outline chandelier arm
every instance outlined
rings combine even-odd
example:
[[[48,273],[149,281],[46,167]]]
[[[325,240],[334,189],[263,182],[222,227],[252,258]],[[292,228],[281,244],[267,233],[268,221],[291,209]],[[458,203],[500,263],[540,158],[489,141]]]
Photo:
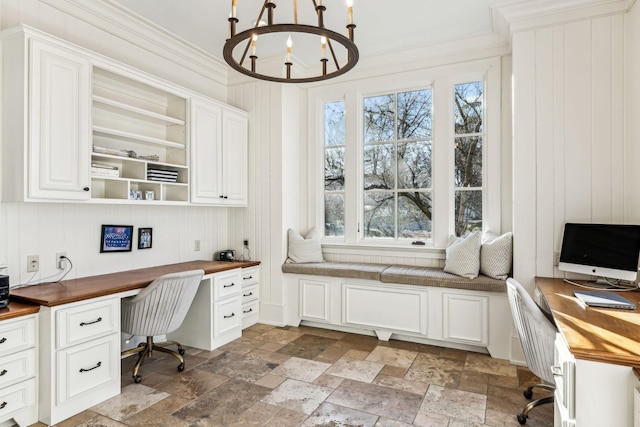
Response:
[[[297,0],[293,0],[294,12],[294,24],[298,25],[298,13]]]
[[[269,0],[265,0],[257,19],[254,28],[258,28],[263,15],[265,10],[266,10],[266,4],[267,4]],[[251,39],[248,39],[247,44],[245,48],[239,64],[242,65],[245,59],[249,49],[251,43]]]
[[[338,62],[335,52],[331,43],[331,38],[327,38],[327,43],[335,65],[338,70],[341,68]]]

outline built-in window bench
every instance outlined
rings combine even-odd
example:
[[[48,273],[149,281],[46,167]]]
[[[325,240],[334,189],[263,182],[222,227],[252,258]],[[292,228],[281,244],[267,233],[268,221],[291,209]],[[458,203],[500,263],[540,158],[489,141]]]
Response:
[[[285,263],[282,267],[286,292],[288,324],[296,326],[302,323],[312,326],[375,335],[383,341],[392,338],[476,351],[484,351],[497,358],[510,359],[512,321],[506,290],[506,281],[494,279],[481,275],[474,279],[470,279],[447,273],[438,268],[401,265],[335,262],[316,263]]]

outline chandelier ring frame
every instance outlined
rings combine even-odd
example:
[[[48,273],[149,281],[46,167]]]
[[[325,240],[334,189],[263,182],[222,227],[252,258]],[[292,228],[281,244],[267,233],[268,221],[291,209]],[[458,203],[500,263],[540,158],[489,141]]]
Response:
[[[300,24],[271,24],[273,25],[262,26],[251,28],[236,34],[225,42],[223,53],[223,57],[228,64],[237,71],[251,77],[273,82],[286,83],[308,83],[322,81],[342,75],[352,69],[357,63],[359,59],[359,52],[357,47],[351,39],[341,34],[326,28]],[[347,50],[348,60],[343,66],[332,72],[311,77],[293,78],[278,77],[254,72],[247,68],[242,66],[233,56],[234,49],[245,40],[250,40],[255,35],[268,34],[270,33],[300,33],[315,34],[320,36],[324,36],[330,41],[334,41],[340,44]]]

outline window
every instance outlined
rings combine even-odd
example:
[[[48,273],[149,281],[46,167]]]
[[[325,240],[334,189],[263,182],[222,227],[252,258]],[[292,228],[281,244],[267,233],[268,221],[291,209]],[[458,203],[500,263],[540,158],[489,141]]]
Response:
[[[430,88],[416,91],[396,93],[364,98],[363,105],[364,142],[363,147],[363,187],[364,193],[363,232],[365,238],[427,239],[431,237],[432,200],[431,193],[432,137],[432,96]]]
[[[344,102],[340,101],[325,104],[324,113],[325,122],[324,131],[324,196],[325,218],[325,236],[335,236],[340,237],[344,236],[344,211],[345,175],[345,117]]]
[[[454,164],[455,208],[454,214],[455,218],[454,222],[455,234],[459,236],[464,235],[467,231],[482,230],[483,206],[483,162],[482,158],[483,146],[483,82],[474,82],[454,85],[454,131],[455,135],[454,142],[455,146]]]

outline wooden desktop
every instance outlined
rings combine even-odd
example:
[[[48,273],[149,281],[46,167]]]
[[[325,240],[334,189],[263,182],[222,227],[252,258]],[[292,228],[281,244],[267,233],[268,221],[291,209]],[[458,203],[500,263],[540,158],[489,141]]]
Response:
[[[635,389],[640,386],[638,375],[640,364],[640,309],[631,310],[587,307],[575,298],[572,291],[580,288],[557,278],[536,278],[536,286],[542,297],[541,306],[546,305],[551,312],[559,330],[555,352],[554,375],[556,379],[555,409],[555,426],[599,427],[604,426],[629,427],[634,426],[634,399]],[[625,297],[640,306],[640,291],[623,292]]]

